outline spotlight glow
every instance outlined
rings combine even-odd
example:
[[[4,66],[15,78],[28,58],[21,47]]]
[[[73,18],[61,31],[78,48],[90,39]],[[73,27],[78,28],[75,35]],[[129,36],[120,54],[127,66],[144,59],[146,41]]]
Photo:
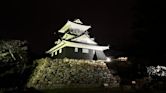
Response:
[[[109,57],[107,57],[106,60],[106,62],[111,62],[111,58]]]

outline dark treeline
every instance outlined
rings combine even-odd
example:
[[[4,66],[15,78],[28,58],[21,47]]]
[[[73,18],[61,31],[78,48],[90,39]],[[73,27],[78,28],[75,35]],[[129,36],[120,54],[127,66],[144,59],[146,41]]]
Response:
[[[134,7],[130,10],[133,11],[133,22],[132,27],[133,33],[134,31],[133,37],[135,41],[135,44],[125,51],[124,52],[123,50],[124,54],[118,56],[128,56],[128,62],[116,62],[118,61],[113,62],[109,65],[108,66],[113,69],[115,69],[117,75],[118,74],[121,78],[121,84],[124,85],[128,83],[132,83],[129,81],[138,79],[143,80],[143,78],[147,77],[148,76],[146,67],[149,66],[163,65],[164,67],[166,64],[165,60],[166,54],[166,44],[165,46],[166,38],[165,34],[166,28],[166,22],[165,24],[166,18],[165,19],[166,14],[164,12],[166,8],[164,1],[158,0],[160,1],[154,1],[136,0]],[[147,88],[153,87],[156,88],[160,86],[164,86],[165,86],[166,82],[166,78],[165,77],[161,77],[153,76],[151,82],[145,86],[142,87]],[[163,83],[161,85],[157,82]],[[147,81],[149,80],[144,80]]]
[[[166,64],[164,61],[165,61],[166,51],[165,41],[166,39],[165,33],[166,29],[166,22],[165,24],[166,18],[165,19],[166,14],[164,12],[166,9],[165,3],[161,0],[157,1],[151,1],[137,0],[137,2],[135,2],[135,6],[132,8],[133,14],[133,24],[132,29],[134,30],[134,34],[133,37],[134,37],[136,42],[135,46],[129,49],[129,55],[137,57],[138,59],[142,61],[145,59],[149,65],[151,64],[155,65]]]

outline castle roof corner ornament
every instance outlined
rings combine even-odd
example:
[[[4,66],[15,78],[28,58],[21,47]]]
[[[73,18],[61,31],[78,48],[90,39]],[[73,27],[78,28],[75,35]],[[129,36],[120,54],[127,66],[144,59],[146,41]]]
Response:
[[[80,24],[84,24],[79,20],[81,19],[75,19],[73,22]]]

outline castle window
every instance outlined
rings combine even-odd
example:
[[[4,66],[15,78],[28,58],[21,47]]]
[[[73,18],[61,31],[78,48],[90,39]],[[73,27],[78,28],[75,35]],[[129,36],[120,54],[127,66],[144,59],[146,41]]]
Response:
[[[62,49],[59,49],[59,53],[62,53]]]
[[[51,53],[51,57],[55,56],[54,55],[54,53]]]
[[[89,50],[87,49],[82,49],[82,52],[85,53],[89,53]]]
[[[74,52],[78,52],[78,48],[75,48]]]
[[[55,54],[56,55],[57,55],[57,51],[53,53]]]

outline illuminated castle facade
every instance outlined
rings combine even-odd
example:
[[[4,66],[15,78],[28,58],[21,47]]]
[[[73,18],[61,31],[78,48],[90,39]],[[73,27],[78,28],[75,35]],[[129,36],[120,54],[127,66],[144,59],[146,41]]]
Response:
[[[72,21],[67,21],[67,23],[57,32],[63,34],[62,38],[61,36],[55,43],[57,45],[45,52],[51,55],[52,57],[59,58],[79,59],[99,60],[106,60],[106,57],[103,51],[109,49],[109,46],[99,46],[94,40],[94,38],[90,38],[90,36],[88,34],[88,29],[92,28],[90,27],[92,26],[85,25],[78,19],[74,20],[76,21],[70,22]]]

